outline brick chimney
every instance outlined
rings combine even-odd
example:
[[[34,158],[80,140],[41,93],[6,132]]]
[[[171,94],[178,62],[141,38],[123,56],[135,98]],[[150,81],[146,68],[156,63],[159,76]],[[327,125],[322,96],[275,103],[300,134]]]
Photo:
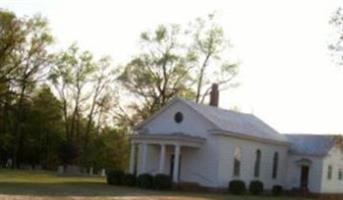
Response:
[[[211,106],[218,107],[219,101],[219,95],[218,84],[214,83],[213,85],[212,83],[212,86],[210,94],[210,101],[209,105]]]

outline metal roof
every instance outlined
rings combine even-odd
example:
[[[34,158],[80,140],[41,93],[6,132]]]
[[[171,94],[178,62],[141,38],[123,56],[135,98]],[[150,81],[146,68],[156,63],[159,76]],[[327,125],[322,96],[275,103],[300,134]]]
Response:
[[[327,154],[334,144],[334,141],[335,135],[323,134],[285,134],[286,138],[287,137],[290,144],[290,148],[289,149],[290,153],[298,155],[319,156],[326,156]]]
[[[184,102],[206,118],[214,124],[222,131],[226,131],[228,132],[261,139],[265,139],[280,142],[287,143],[287,138],[283,135],[279,133],[271,127],[261,120],[255,116],[251,114],[242,113],[223,109],[216,107],[197,103],[180,99]]]

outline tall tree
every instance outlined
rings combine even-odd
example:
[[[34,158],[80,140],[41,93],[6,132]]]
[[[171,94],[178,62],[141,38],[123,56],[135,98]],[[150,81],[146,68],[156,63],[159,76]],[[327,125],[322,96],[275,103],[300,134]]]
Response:
[[[0,83],[2,91],[1,99],[5,106],[8,102],[8,94],[12,94],[16,95],[14,99],[15,103],[14,113],[15,121],[13,129],[14,136],[13,159],[15,164],[19,164],[18,158],[23,150],[23,135],[22,131],[23,127],[23,113],[25,109],[24,106],[28,99],[27,98],[33,90],[38,80],[44,73],[49,66],[50,56],[47,51],[47,47],[52,43],[53,39],[48,28],[47,21],[40,16],[18,18],[13,13],[5,11],[0,11],[1,24],[0,37],[1,42],[0,49]]]
[[[209,91],[208,87],[211,82],[228,85],[237,73],[238,65],[230,60],[229,53],[230,45],[224,35],[223,29],[216,23],[213,15],[209,15],[208,19],[198,19],[189,26],[185,28],[179,25],[161,25],[151,32],[143,32],[141,35],[141,53],[137,55],[127,64],[123,68],[122,74],[119,79],[123,87],[127,89],[129,97],[133,97],[136,101],[127,106],[132,110],[132,115],[128,114],[123,108],[118,116],[125,122],[131,122],[130,125],[144,119],[165,105],[169,100],[175,96],[181,96],[189,99],[193,99],[197,102],[203,102]]]
[[[2,161],[6,163],[6,159],[11,157],[11,152],[13,148],[14,138],[12,132],[13,132],[14,112],[12,104],[14,103],[15,97],[13,89],[14,85],[15,73],[18,69],[19,63],[18,64],[14,61],[16,57],[14,53],[25,40],[25,34],[23,34],[22,28],[23,24],[22,20],[17,18],[14,13],[4,10],[0,10],[0,111],[0,156]]]
[[[116,106],[115,73],[112,69],[110,60],[107,56],[96,60],[89,51],[82,51],[76,45],[72,45],[67,49],[52,55],[50,46],[53,41],[46,20],[40,16],[26,17],[18,17],[10,11],[0,10],[0,167],[7,159],[12,158],[18,167],[21,163],[39,165],[45,168],[55,168],[61,158],[67,163],[80,164],[87,166],[99,163],[100,153],[104,153],[99,146],[103,141],[103,134],[108,134],[114,125],[111,117],[113,108]],[[111,142],[119,146],[119,143],[115,143],[116,137],[109,137],[106,146]],[[121,150],[120,156],[127,155]],[[107,158],[101,158],[104,162],[100,163],[106,163]],[[45,79],[47,74],[49,79]]]
[[[224,88],[230,85],[233,86],[232,81],[237,74],[238,64],[230,54],[231,46],[229,40],[225,37],[223,28],[216,22],[215,14],[211,14],[206,18],[198,18],[192,23],[190,32],[192,33],[193,40],[191,46],[193,53],[196,57],[196,66],[194,70],[194,78],[196,81],[196,94],[195,101],[203,103],[207,95],[209,94],[212,83],[216,83]]]
[[[116,99],[113,93],[113,88],[111,86],[115,80],[115,76],[116,72],[111,69],[110,58],[108,57],[103,57],[97,62],[95,64],[96,69],[92,75],[92,79],[91,94],[87,116],[87,120],[85,132],[85,147],[87,147],[89,136],[92,127],[95,127],[95,116],[99,114],[101,119],[101,115],[104,111],[102,109],[105,105],[105,100],[111,98],[112,103],[116,103]]]
[[[93,57],[89,51],[80,52],[79,48],[74,44],[65,51],[63,51],[56,56],[56,61],[55,66],[51,72],[49,77],[54,87],[57,92],[58,96],[62,102],[62,107],[65,124],[65,131],[67,135],[68,140],[73,141],[77,140],[80,135],[80,121],[82,114],[83,109],[82,104],[89,98],[90,94],[87,92],[86,87],[91,81],[91,75],[95,70],[94,62],[93,61]]]
[[[97,147],[94,152],[89,155],[94,157],[96,161],[95,166],[97,167],[101,167],[119,169],[123,170],[127,169],[128,165],[129,156],[128,151],[129,147],[128,138],[126,130],[119,128],[115,128],[105,127],[103,130],[101,135],[97,138],[93,144]]]
[[[195,59],[193,55],[189,54],[187,49],[182,46],[181,39],[182,34],[179,26],[173,25],[168,26],[160,26],[153,32],[145,32],[141,34],[141,40],[142,52],[131,60],[125,67],[119,79],[124,87],[129,91],[132,96],[136,98],[138,102],[142,102],[142,104],[133,103],[130,106],[138,116],[138,119],[145,119],[149,114],[154,112],[164,105],[173,97],[178,95],[190,98],[194,97],[194,92],[189,86],[193,81],[189,73],[193,65]]]
[[[62,117],[62,113],[60,108],[61,104],[58,100],[52,93],[50,89],[47,85],[43,85],[32,97],[32,116],[30,119],[30,127],[32,136],[31,140],[34,144],[33,149],[30,151],[35,152],[38,162],[40,164],[45,168],[51,168],[57,164],[58,159],[57,154],[58,156],[59,143],[64,139],[63,130]]]
[[[91,139],[91,134],[95,134],[95,132],[99,130],[96,128],[99,117],[106,111],[102,108],[106,105],[105,101],[108,99],[113,97],[112,101],[115,102],[112,85],[114,80],[114,73],[111,68],[109,57],[103,57],[96,61],[90,51],[82,51],[74,44],[68,48],[68,49],[57,54],[55,58],[55,65],[50,73],[49,78],[53,86],[54,90],[61,102],[61,109],[63,113],[64,129],[67,137],[67,143],[65,147],[69,152],[76,151],[80,153],[87,154],[89,151],[89,142]],[[77,152],[74,156],[78,156]]]
[[[330,23],[333,27],[335,31],[334,38],[330,45],[329,44],[329,48],[331,51],[336,64],[341,65],[343,65],[343,10],[342,8],[338,8],[330,20]]]
[[[32,91],[36,83],[44,74],[48,69],[46,68],[50,67],[50,56],[47,51],[47,47],[51,44],[53,40],[51,35],[47,26],[47,21],[39,16],[35,16],[35,17],[28,19],[24,24],[25,41],[15,53],[15,63],[20,63],[17,72],[15,73],[16,79],[15,79],[17,90],[18,95],[17,118],[17,123],[15,127],[15,130],[17,146],[14,151],[14,162],[16,162],[17,158],[22,150],[21,147],[22,146],[21,123],[23,111],[22,105],[24,100],[28,94]]]
[[[111,69],[110,58],[108,57],[104,57],[95,63],[96,70],[94,72],[91,77],[92,79],[91,86],[89,89],[91,95],[87,104],[87,112],[85,113],[86,121],[84,132],[83,148],[82,151],[84,164],[87,166],[92,167],[96,164],[97,157],[99,156],[100,151],[96,150],[97,146],[97,142],[102,131],[99,129],[107,125],[107,123],[105,115],[109,113],[113,108],[117,102],[113,87],[115,79],[116,72]],[[93,157],[89,155],[94,155]]]
[[[16,17],[14,13],[4,10],[0,10],[0,82],[1,90],[0,97],[3,104],[4,97],[8,94],[10,85],[15,77],[14,75],[19,65],[16,61],[16,55],[15,53],[25,41],[25,37],[26,35],[23,29],[24,24],[23,20]]]

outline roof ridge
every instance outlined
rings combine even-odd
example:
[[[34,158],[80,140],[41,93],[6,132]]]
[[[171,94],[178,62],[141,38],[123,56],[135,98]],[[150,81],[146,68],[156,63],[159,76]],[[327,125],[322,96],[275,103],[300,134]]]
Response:
[[[217,127],[220,128],[217,130],[227,131],[238,134],[249,135],[256,138],[268,138],[274,141],[279,141],[286,142],[287,138],[272,127],[256,116],[252,114],[229,110],[224,108],[216,107],[179,98],[181,102],[182,102],[189,106],[208,120]],[[230,126],[228,129],[228,124]]]
[[[179,97],[175,97],[158,111],[153,114],[141,123],[136,126],[134,130],[138,131],[146,124],[154,119],[171,106],[179,102],[183,104],[188,107],[201,116],[211,124],[214,130],[231,133],[240,134],[262,139],[269,139],[272,141],[283,142],[287,142],[287,138],[281,134],[272,127],[259,118],[252,114],[240,112],[212,106],[188,100]]]
[[[311,155],[324,156],[328,154],[328,152],[333,145],[334,143],[334,139],[335,135],[323,134],[322,135],[318,134],[285,134],[285,135],[288,139],[291,145],[290,146],[290,152],[294,154],[305,155]]]
[[[281,133],[288,136],[339,136],[340,134],[324,133]]]
[[[247,113],[233,110],[227,109],[220,107],[212,106],[207,104],[194,102],[195,101],[188,100],[178,97],[177,97],[178,99],[187,103],[195,104],[198,105],[206,107],[213,109],[222,110],[222,111],[231,112],[239,114],[241,114],[254,116],[256,116],[250,113]]]

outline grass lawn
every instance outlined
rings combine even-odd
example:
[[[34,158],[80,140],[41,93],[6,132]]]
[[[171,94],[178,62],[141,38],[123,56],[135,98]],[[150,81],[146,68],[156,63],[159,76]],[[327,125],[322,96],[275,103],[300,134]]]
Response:
[[[28,200],[33,199],[64,200],[68,199],[83,200],[108,199],[129,200],[169,200],[173,199],[178,200],[265,200],[296,200],[297,198],[278,197],[267,197],[239,196],[233,196],[225,194],[196,193],[182,192],[164,192],[136,189],[138,188],[121,187],[117,187],[106,185],[104,178],[92,177],[60,177],[51,172],[45,172],[9,170],[0,170],[0,199],[11,200]],[[299,198],[297,199],[300,200],[306,200]]]

